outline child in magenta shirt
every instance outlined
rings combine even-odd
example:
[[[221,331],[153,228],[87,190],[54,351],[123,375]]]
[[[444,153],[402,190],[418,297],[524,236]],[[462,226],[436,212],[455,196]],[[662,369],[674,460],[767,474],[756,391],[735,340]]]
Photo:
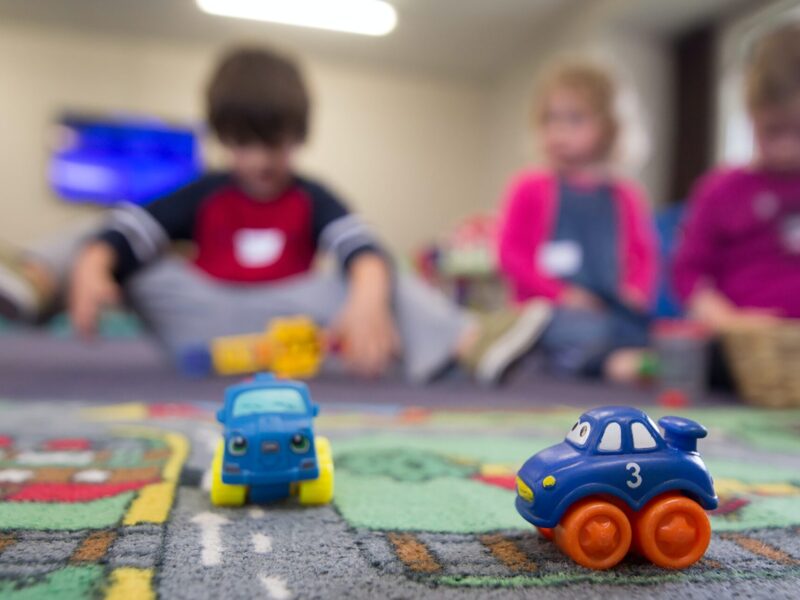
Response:
[[[612,175],[610,166],[619,128],[613,111],[615,92],[613,80],[603,71],[590,65],[574,64],[557,67],[542,83],[535,109],[535,119],[548,166],[544,169],[524,172],[515,178],[507,194],[499,239],[499,262],[518,303],[540,297],[553,305],[553,318],[538,344],[556,370],[579,374],[603,374],[615,380],[631,380],[636,374],[647,339],[647,311],[653,295],[656,272],[657,248],[648,205],[641,192],[632,184]]]
[[[718,169],[705,176],[697,186],[690,200],[689,212],[674,264],[674,282],[677,293],[686,304],[690,314],[718,332],[728,328],[769,323],[779,317],[800,318],[800,26],[793,24],[774,31],[757,44],[747,75],[746,98],[755,133],[756,156],[752,164],[742,167]]]

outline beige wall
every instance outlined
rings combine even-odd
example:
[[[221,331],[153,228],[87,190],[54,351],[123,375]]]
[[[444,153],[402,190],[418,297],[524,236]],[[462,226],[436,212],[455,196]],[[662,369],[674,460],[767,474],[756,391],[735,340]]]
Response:
[[[392,248],[403,253],[449,229],[463,214],[493,207],[512,172],[538,160],[527,123],[531,85],[541,66],[564,53],[589,53],[613,64],[640,95],[646,121],[639,124],[655,137],[649,162],[633,170],[657,202],[664,200],[670,143],[669,63],[666,49],[655,36],[642,36],[614,26],[612,17],[618,0],[595,0],[581,11],[565,10],[539,30],[550,33],[532,36],[532,45],[489,81],[469,81],[335,63],[316,57],[303,57],[316,98],[313,138],[301,160],[304,167],[339,191],[377,227]],[[0,22],[0,176],[4,190],[0,200],[0,241],[21,244],[52,234],[92,210],[59,202],[49,191],[45,180],[48,125],[61,110],[120,111],[184,121],[202,119],[200,91],[217,48],[140,39],[126,39]]]
[[[458,216],[485,204],[483,195],[484,117],[488,91],[476,82],[427,78],[410,73],[332,64],[312,57],[305,61],[317,104],[313,139],[302,158],[303,166],[341,192],[374,223],[395,250],[406,251],[452,225]],[[0,241],[18,244],[55,232],[91,211],[60,202],[50,194],[45,180],[48,125],[61,110],[110,111],[151,114],[175,120],[200,119],[202,110],[199,93],[215,52],[212,48],[143,40],[120,39],[5,23],[0,24],[0,177],[4,187],[0,202]]]

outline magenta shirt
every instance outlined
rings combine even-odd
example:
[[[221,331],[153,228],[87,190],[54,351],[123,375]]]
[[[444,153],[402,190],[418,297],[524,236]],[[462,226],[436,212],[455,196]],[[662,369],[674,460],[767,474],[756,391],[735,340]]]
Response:
[[[780,174],[741,168],[715,170],[703,178],[692,194],[682,237],[677,250],[674,266],[674,285],[679,296],[686,302],[699,284],[710,285],[740,307],[777,309],[785,317],[800,318],[800,173]]]

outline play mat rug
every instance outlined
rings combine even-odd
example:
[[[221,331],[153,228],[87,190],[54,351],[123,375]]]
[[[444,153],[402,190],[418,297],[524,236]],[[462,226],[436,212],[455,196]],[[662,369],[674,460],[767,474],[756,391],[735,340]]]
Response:
[[[0,598],[269,598],[560,597],[631,597],[707,598],[746,597],[797,598],[800,576],[800,412],[762,412],[739,409],[684,413],[708,426],[712,435],[700,444],[722,502],[712,517],[714,536],[704,560],[688,570],[670,573],[631,557],[610,572],[591,572],[570,562],[520,518],[513,507],[515,468],[532,453],[561,439],[580,411],[565,409],[549,412],[431,412],[422,409],[360,406],[325,408],[316,428],[332,439],[336,465],[336,498],[332,507],[302,508],[292,501],[270,506],[220,510],[210,506],[203,484],[218,431],[210,405],[183,404],[94,406],[0,402]]]

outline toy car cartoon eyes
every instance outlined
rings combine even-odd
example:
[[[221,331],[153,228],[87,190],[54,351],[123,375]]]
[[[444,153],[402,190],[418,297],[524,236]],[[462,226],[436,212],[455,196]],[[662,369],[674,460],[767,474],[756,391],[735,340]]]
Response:
[[[297,494],[301,504],[326,504],[332,499],[334,486],[334,469],[329,440],[313,434],[313,418],[317,415],[318,407],[311,402],[307,387],[301,382],[275,379],[272,375],[260,374],[251,380],[226,389],[224,407],[218,411],[217,417],[224,427],[223,438],[218,444],[212,463],[211,502],[218,506],[240,506],[248,500],[255,503],[269,502]]]
[[[567,439],[578,446],[584,445],[591,431],[591,425],[587,422],[577,421],[567,435]]]
[[[300,454],[307,452],[310,448],[310,442],[309,438],[301,434],[297,434],[291,437],[290,443],[290,447],[293,452]]]
[[[518,472],[516,507],[519,513],[579,564],[594,569],[607,569],[621,561],[632,547],[655,564],[667,568],[686,568],[702,557],[710,540],[710,523],[705,511],[715,509],[718,502],[711,477],[697,451],[697,439],[707,436],[705,428],[693,421],[679,417],[663,417],[659,422],[664,432],[663,436],[654,422],[642,411],[628,407],[605,407],[588,411],[580,417],[561,443],[546,449],[531,457]]]
[[[231,455],[236,456],[241,456],[245,454],[247,449],[247,439],[240,435],[234,435],[230,437],[228,444],[228,450]]]

